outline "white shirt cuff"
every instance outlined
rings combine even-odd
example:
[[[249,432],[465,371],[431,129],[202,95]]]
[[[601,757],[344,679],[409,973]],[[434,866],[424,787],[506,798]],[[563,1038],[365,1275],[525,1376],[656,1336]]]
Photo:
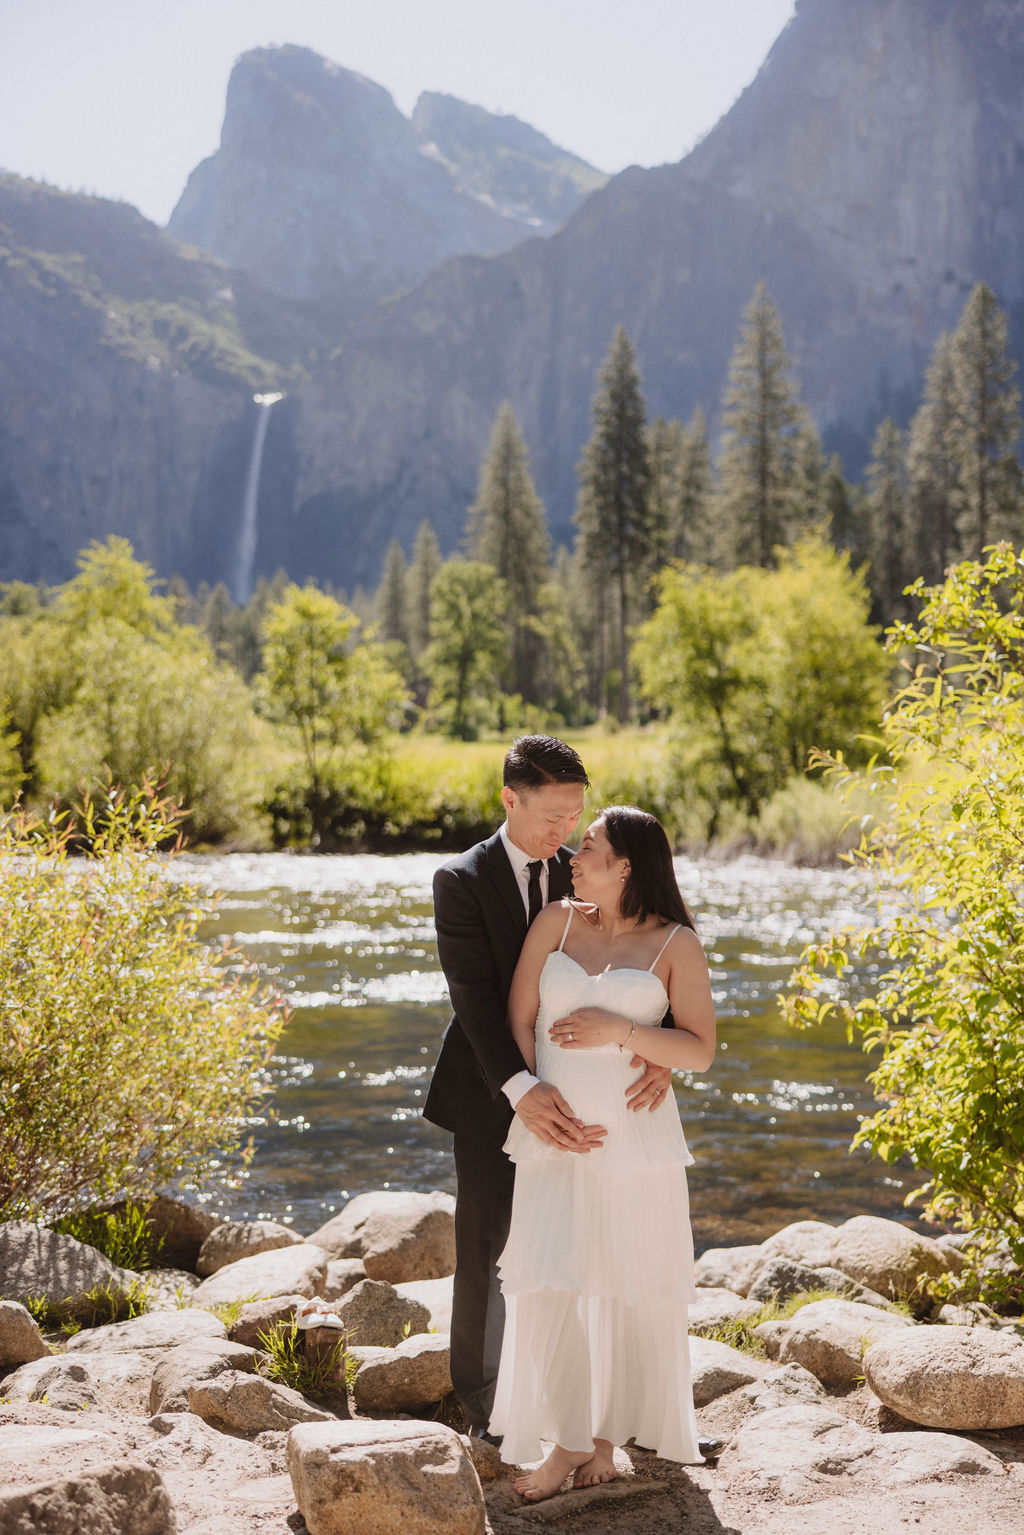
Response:
[[[535,1086],[539,1084],[540,1079],[528,1070],[524,1068],[503,1084],[502,1090],[509,1101],[514,1111],[523,1096]]]

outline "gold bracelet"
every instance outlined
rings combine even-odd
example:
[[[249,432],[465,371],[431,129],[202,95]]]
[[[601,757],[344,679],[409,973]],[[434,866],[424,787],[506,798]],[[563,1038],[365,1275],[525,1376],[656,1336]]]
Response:
[[[635,1030],[635,1022],[631,1020],[629,1032],[624,1040],[619,1045],[620,1052],[623,1051],[628,1044]]]

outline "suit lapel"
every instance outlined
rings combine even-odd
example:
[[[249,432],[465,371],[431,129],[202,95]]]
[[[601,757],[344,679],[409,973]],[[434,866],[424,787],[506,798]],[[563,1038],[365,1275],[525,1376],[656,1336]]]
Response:
[[[513,924],[513,930],[520,946],[525,937],[527,926],[526,912],[519,886],[504,847],[500,833],[496,833],[486,844],[487,863],[494,886],[508,911]]]

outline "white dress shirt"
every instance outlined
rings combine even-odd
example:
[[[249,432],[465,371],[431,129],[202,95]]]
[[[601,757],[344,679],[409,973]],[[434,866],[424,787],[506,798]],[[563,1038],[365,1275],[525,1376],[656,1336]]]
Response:
[[[529,854],[512,842],[506,821],[499,829],[505,851],[508,857],[521,892],[525,913],[529,916],[529,864],[534,861]],[[503,1084],[502,1089],[514,1110],[522,1097],[539,1083],[540,1079],[527,1069],[523,1069]],[[542,906],[547,904],[549,883],[547,860],[541,860],[540,883]]]

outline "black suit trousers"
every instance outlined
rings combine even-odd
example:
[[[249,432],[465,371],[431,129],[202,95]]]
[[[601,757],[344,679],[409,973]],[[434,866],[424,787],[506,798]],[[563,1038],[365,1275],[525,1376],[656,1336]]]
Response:
[[[455,1134],[454,1153],[458,1183],[456,1215],[456,1254],[451,1337],[451,1374],[454,1387],[471,1425],[486,1427],[492,1410],[504,1325],[504,1305],[495,1268],[508,1236],[514,1185],[514,1166],[498,1141],[482,1141]]]

